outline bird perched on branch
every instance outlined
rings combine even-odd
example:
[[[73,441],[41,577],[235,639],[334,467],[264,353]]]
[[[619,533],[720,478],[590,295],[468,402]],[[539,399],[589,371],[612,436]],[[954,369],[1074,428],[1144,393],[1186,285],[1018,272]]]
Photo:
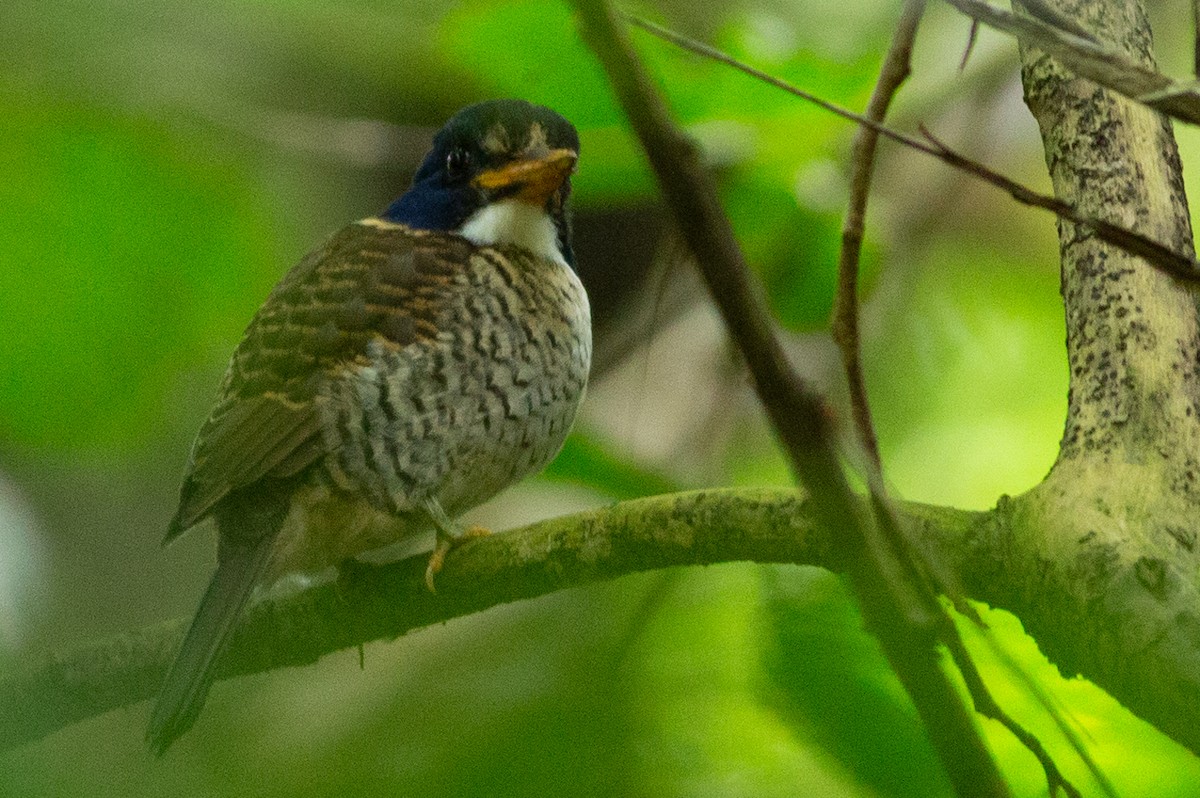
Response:
[[[449,548],[477,530],[464,530],[452,519],[547,463],[559,451],[584,393],[591,355],[590,306],[574,270],[567,202],[580,144],[574,126],[550,109],[515,100],[496,100],[462,109],[438,133],[409,190],[379,216],[349,224],[285,275],[255,316],[232,358],[216,404],[193,445],[178,510],[166,536],[169,541],[211,515],[219,529],[218,566],[156,702],[147,733],[149,746],[159,754],[194,723],[210,687],[215,667],[252,592],[288,573],[318,571],[410,535],[435,530],[437,543],[426,573],[429,588]]]

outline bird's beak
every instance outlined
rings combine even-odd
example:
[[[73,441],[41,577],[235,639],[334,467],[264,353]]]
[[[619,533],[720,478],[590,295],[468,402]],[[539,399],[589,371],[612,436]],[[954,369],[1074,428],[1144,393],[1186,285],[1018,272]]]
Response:
[[[573,170],[578,157],[571,149],[556,149],[535,157],[526,157],[499,168],[479,173],[472,182],[475,187],[490,192],[497,191],[526,203],[541,207],[566,180]]]

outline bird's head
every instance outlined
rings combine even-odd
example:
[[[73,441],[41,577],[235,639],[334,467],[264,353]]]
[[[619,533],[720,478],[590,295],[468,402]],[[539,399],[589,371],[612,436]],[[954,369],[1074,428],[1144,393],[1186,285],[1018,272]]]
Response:
[[[385,211],[382,218],[420,229],[453,232],[482,245],[516,244],[544,257],[562,260],[573,266],[567,201],[571,189],[570,178],[579,154],[579,140],[575,128],[555,111],[520,100],[503,99],[484,102],[458,111],[435,136],[432,148],[417,171],[411,188]]]

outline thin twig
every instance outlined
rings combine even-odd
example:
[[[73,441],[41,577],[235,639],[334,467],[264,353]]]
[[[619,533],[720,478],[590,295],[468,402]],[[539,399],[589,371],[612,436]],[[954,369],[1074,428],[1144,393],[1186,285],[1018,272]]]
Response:
[[[951,782],[961,795],[1002,796],[1010,794],[971,717],[935,657],[937,615],[945,612],[924,582],[910,578],[909,565],[896,556],[895,545],[855,509],[856,501],[842,471],[821,400],[792,369],[783,352],[765,303],[739,248],[714,187],[693,146],[673,122],[610,7],[602,0],[573,0],[584,37],[598,57],[654,171],[680,232],[688,243],[728,329],[746,361],[765,410],[798,475],[810,492],[814,512],[824,521],[844,530],[836,544],[868,625],[915,704]]]
[[[1165,245],[1122,226],[1085,214],[1066,202],[1053,197],[1042,195],[956,152],[938,139],[922,126],[919,131],[933,147],[929,152],[947,164],[968,172],[1006,191],[1019,203],[1048,210],[1060,217],[1092,230],[1100,239],[1130,253],[1141,257],[1164,273],[1182,281],[1195,283],[1200,280],[1200,263],[1194,258],[1176,252]]]
[[[946,594],[960,612],[982,625],[982,621],[967,600],[956,576],[931,554],[915,549],[906,530],[893,522],[895,514],[888,496],[862,369],[859,327],[858,275],[866,212],[879,134],[873,128],[859,126],[852,145],[850,189],[838,268],[838,285],[832,324],[832,333],[841,353],[848,383],[852,413],[861,443],[868,457],[867,482],[876,509],[881,534],[889,540],[897,557],[908,566],[911,578],[928,584],[932,592]],[[882,124],[892,99],[909,74],[912,49],[925,5],[924,0],[906,0],[865,114],[869,118]]]
[[[1088,216],[1062,200],[1041,194],[992,170],[984,165],[959,154],[927,134],[924,140],[899,132],[864,116],[848,110],[746,64],[712,47],[644,20],[628,17],[631,23],[662,39],[691,52],[735,68],[744,73],[803,99],[839,116],[875,130],[881,135],[912,149],[931,155],[952,167],[970,174],[1007,192],[1017,201],[1023,204],[1044,209],[1093,231],[1097,237],[1121,249],[1144,258],[1151,265],[1177,279],[1187,282],[1200,282],[1200,261],[1179,253],[1156,241],[1119,225]]]
[[[968,39],[963,51],[959,64],[959,71],[963,72],[966,68],[977,42],[979,27],[979,22],[972,20],[968,34]]]
[[[1038,738],[1023,728],[1004,711],[995,700],[983,679],[954,622],[947,613],[941,613],[939,639],[944,643],[961,674],[976,711],[1001,723],[1040,761],[1046,776],[1050,796],[1054,796],[1056,786],[1061,786],[1071,798],[1079,798],[1079,793],[1063,775]],[[1069,742],[1107,795],[1116,798],[1110,782],[1075,735],[1069,733],[1059,711],[1037,687],[1035,682],[1008,654],[991,635],[987,626],[960,589],[957,575],[944,573],[936,567],[941,563],[933,560],[929,571],[914,569],[911,578],[928,580],[951,601],[955,609],[980,629],[984,640],[1025,683],[1063,731]],[[899,541],[907,554],[902,561],[918,565],[931,563],[908,550],[914,546],[913,538],[897,529],[887,537],[891,541]],[[900,513],[879,515],[881,526],[901,522]],[[878,496],[872,495],[873,502],[879,502]]]
[[[951,628],[944,631],[943,640],[961,672],[977,712],[1002,724],[1035,756],[1043,768],[1048,785],[1048,796],[1057,796],[1057,788],[1061,788],[1069,798],[1082,798],[1081,793],[1061,772],[1038,738],[1019,724],[1001,708],[988,689],[956,629],[951,622]],[[1097,768],[1092,773],[1098,777],[1107,794],[1113,796],[1111,786]]]
[[[1025,688],[1045,710],[1064,738],[1080,758],[1106,795],[1112,798],[1119,798],[1115,788],[1096,762],[1078,733],[1067,720],[1068,710],[1057,705],[1053,698],[1033,676],[1014,659],[1011,653],[990,634],[986,634],[981,637],[991,651],[1004,666],[1021,681]]]
[[[853,141],[848,205],[842,231],[842,242],[838,266],[838,281],[833,312],[832,335],[840,350],[848,385],[852,414],[861,443],[875,470],[882,468],[877,437],[871,416],[862,367],[859,328],[858,282],[866,209],[868,203],[879,133],[869,127],[858,127]],[[906,0],[894,35],[864,115],[880,123],[884,120],[893,97],[910,72],[910,58],[918,26],[925,7],[925,0]]]
[[[1063,14],[1062,12],[1046,3],[1045,0],[1019,0],[1020,6],[1031,16],[1054,28],[1064,31],[1094,44],[1099,44],[1098,40],[1076,20]]]

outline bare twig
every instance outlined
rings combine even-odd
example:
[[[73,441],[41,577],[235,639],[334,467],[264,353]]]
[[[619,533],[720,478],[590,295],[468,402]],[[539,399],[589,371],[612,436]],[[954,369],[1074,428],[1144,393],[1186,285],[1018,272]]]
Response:
[[[882,474],[882,466],[861,364],[859,325],[858,278],[866,210],[869,197],[879,133],[872,127],[860,126],[856,132],[852,147],[848,208],[844,222],[838,268],[838,281],[832,321],[832,335],[841,352],[848,383],[852,413],[860,439],[869,461],[868,483],[873,497],[880,505],[880,511],[891,515]],[[866,118],[882,124],[894,95],[910,73],[910,63],[917,30],[925,8],[925,0],[905,0],[893,37],[865,113]],[[897,549],[906,551],[904,559],[917,563],[924,559],[918,552],[908,552],[903,531],[895,528]],[[886,535],[892,525],[882,523],[882,529]],[[956,600],[960,591],[949,590]]]
[[[976,45],[978,36],[979,24],[977,21],[972,21],[968,35],[968,39],[963,51],[959,64],[959,71],[961,72],[965,70]]]
[[[962,675],[976,711],[1001,723],[1037,758],[1045,773],[1050,797],[1056,795],[1055,788],[1060,786],[1070,798],[1080,798],[1080,793],[1063,775],[1038,738],[1026,730],[1006,713],[994,699],[950,615],[944,612],[939,615],[939,639],[944,644]],[[1014,672],[1024,681],[1061,728],[1065,729],[1065,724],[1058,711],[1035,685],[1032,680],[994,639],[976,610],[966,599],[959,587],[957,575],[943,573],[936,560],[928,572],[920,568],[925,562],[914,549],[913,538],[899,529],[887,530],[890,525],[901,523],[902,515],[893,512],[879,517],[889,541],[903,548],[902,561],[913,568],[911,575],[914,579],[931,579],[934,587],[947,596],[957,610],[980,629],[983,637]],[[1105,775],[1075,736],[1067,734],[1069,742],[1110,798],[1117,798]],[[881,501],[879,494],[872,494],[873,504]]]
[[[856,502],[840,466],[822,402],[791,368],[776,337],[774,327],[710,181],[693,146],[674,125],[609,6],[602,0],[574,0],[584,35],[601,62],[617,96],[648,157],[676,223],[694,255],[714,299],[755,380],[758,395],[799,476],[810,492],[814,512],[824,521],[844,530],[837,547],[868,624],[917,708],[952,783],[961,795],[1002,796],[1010,794],[969,715],[935,658],[937,616],[945,613],[926,584],[913,578],[890,542],[855,507]]]
[[[848,205],[842,231],[842,243],[838,267],[838,282],[833,311],[832,328],[833,337],[840,350],[848,384],[852,414],[861,443],[875,471],[881,468],[877,437],[871,417],[861,362],[859,328],[858,280],[866,210],[869,197],[879,133],[870,127],[859,127],[853,140]],[[925,7],[925,0],[906,0],[894,35],[864,115],[881,123],[896,92],[909,75],[911,54],[918,26]]]
[[[976,711],[1002,724],[1035,756],[1043,768],[1048,786],[1048,796],[1057,796],[1057,789],[1061,788],[1068,798],[1082,798],[1081,793],[1063,775],[1038,738],[1019,724],[1000,707],[988,689],[956,629],[949,629],[943,636],[943,640],[959,668],[973,701]],[[1094,773],[1099,776],[1109,795],[1113,795],[1111,787],[1098,769],[1094,769]]]
[[[945,0],[952,6],[973,19],[1011,35],[1052,55],[1078,75],[1087,78],[1128,98],[1185,122],[1200,124],[1200,88],[1195,84],[1185,84],[1134,62],[1118,49],[1097,41],[1086,31],[1037,0],[1020,3],[1035,16],[1021,16],[991,5],[983,0]]]
[[[652,34],[688,51],[731,66],[755,78],[819,106],[830,112],[876,131],[882,136],[937,158],[952,167],[965,172],[1006,191],[1018,202],[1050,211],[1061,217],[1094,231],[1097,237],[1124,250],[1144,258],[1151,265],[1179,280],[1190,282],[1200,281],[1200,261],[1179,253],[1156,241],[1119,225],[1088,216],[1062,200],[1037,193],[1031,189],[955,152],[940,142],[919,139],[892,129],[880,123],[836,105],[744,63],[712,47],[644,20],[629,18],[632,23]]]
[[[1046,711],[1064,738],[1080,758],[1104,793],[1111,798],[1119,798],[1116,789],[1092,756],[1078,732],[1068,723],[1066,710],[1055,702],[1052,697],[1034,677],[1014,659],[1010,652],[989,634],[984,634],[982,638],[992,652],[1008,670],[1020,680],[1026,689]]]
[[[949,165],[966,171],[993,185],[1005,189],[1017,202],[1051,211],[1060,217],[1092,230],[1097,237],[1145,260],[1175,278],[1190,282],[1200,281],[1200,261],[1179,253],[1156,241],[1119,225],[1086,215],[1067,202],[1038,193],[956,152],[935,137],[922,126],[921,133],[933,147],[928,151]]]
[[[1044,0],[1019,0],[1019,4],[1029,15],[1038,19],[1050,26],[1069,33],[1090,42],[1097,43],[1097,39],[1073,18],[1065,15],[1057,9],[1051,6]]]
[[[848,207],[843,229],[832,325],[833,337],[840,349],[849,387],[852,414],[860,440],[868,459],[867,481],[881,517],[880,530],[893,546],[897,556],[908,564],[913,579],[931,580],[931,588],[949,596],[962,613],[978,621],[978,616],[963,595],[956,578],[928,555],[912,548],[907,533],[898,525],[885,522],[892,514],[882,473],[882,467],[862,369],[859,333],[858,275],[866,212],[879,134],[872,128],[860,126],[854,138]],[[892,99],[909,74],[912,48],[925,5],[924,0],[906,0],[865,114],[867,118],[882,123]]]

